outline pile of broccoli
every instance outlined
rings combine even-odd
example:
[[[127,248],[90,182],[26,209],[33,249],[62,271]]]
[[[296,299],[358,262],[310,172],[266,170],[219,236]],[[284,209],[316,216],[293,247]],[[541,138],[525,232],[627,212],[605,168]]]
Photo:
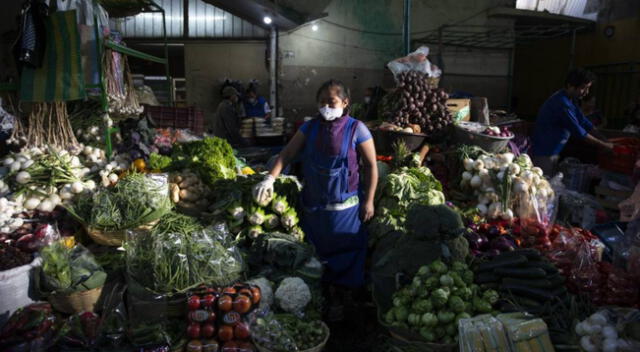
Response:
[[[458,323],[460,319],[470,318],[476,314],[492,313],[492,305],[498,301],[499,297],[498,293],[493,290],[482,291],[479,286],[473,283],[474,274],[464,262],[454,260],[449,267],[441,260],[436,260],[428,266],[422,266],[409,285],[402,288],[393,295],[393,306],[386,314],[384,318],[386,323],[394,327],[408,329],[419,333],[425,341],[435,343],[458,343]]]

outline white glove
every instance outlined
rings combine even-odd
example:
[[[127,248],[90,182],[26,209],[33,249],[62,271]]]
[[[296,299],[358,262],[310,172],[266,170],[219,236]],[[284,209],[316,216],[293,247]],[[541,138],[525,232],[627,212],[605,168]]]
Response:
[[[268,205],[271,201],[273,197],[274,191],[274,187],[275,178],[269,174],[264,178],[265,179],[254,186],[252,191],[253,197],[255,202],[264,207],[264,206]]]

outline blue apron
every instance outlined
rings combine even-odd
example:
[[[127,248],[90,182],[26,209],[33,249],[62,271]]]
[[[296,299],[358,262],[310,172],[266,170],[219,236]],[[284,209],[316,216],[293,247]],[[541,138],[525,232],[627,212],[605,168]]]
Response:
[[[311,122],[304,150],[303,172],[305,185],[303,191],[303,203],[305,210],[302,219],[302,227],[308,239],[315,247],[318,255],[324,265],[325,271],[323,280],[335,284],[351,287],[356,287],[364,285],[364,267],[367,244],[366,226],[362,226],[359,215],[360,208],[359,204],[339,210],[328,210],[326,206],[342,203],[353,196],[357,196],[357,190],[349,192],[349,183],[348,152],[351,145],[357,121],[347,116],[348,120],[345,126],[340,152],[337,156],[330,156],[316,148],[316,144],[320,122],[316,120]]]
[[[244,102],[245,114],[248,117],[264,117],[266,116],[266,112],[264,108],[266,103],[266,99],[262,97],[258,97],[255,104],[251,104],[250,102],[246,101]]]

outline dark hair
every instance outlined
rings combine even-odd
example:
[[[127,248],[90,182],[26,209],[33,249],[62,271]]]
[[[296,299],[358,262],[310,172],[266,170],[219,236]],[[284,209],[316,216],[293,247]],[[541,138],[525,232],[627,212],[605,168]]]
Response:
[[[583,69],[578,68],[576,69],[572,69],[568,74],[565,81],[565,85],[568,86],[578,87],[595,81],[596,77],[594,73]]]
[[[257,88],[252,82],[245,91],[246,96],[247,95],[251,93],[253,93],[257,95]]]
[[[325,82],[321,85],[316,94],[316,101],[320,101],[320,97],[323,92],[328,91],[332,88],[338,88],[338,96],[343,100],[351,100],[350,94],[350,90],[348,89],[344,83],[338,80],[331,79],[331,80]]]

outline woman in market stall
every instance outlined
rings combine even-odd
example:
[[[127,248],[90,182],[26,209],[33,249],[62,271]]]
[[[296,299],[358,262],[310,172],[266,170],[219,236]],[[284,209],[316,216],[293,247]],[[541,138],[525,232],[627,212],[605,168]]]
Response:
[[[244,143],[240,133],[240,119],[245,116],[244,110],[242,104],[239,104],[239,94],[237,90],[231,86],[226,86],[222,91],[223,100],[218,106],[213,120],[207,120],[207,131],[214,134],[218,137],[226,139],[230,144],[236,146],[241,145]]]
[[[257,94],[257,89],[255,85],[251,84],[245,92],[244,101],[244,106],[245,112],[247,117],[261,117],[269,120],[271,116],[271,110],[269,105],[265,98]]]
[[[318,255],[325,265],[324,281],[329,285],[330,298],[329,319],[339,321],[342,317],[342,303],[352,289],[364,286],[364,266],[367,243],[367,232],[363,223],[371,219],[374,213],[374,196],[378,180],[375,149],[371,134],[365,125],[347,114],[350,101],[349,91],[342,82],[331,80],[324,83],[317,92],[316,96],[319,112],[316,118],[305,123],[285,148],[263,181],[254,187],[254,197],[259,199],[273,195],[273,184],[283,169],[299,155],[303,165],[304,186],[302,200],[305,209],[302,221],[302,226],[306,236],[315,247]],[[363,172],[363,184],[360,188],[360,172]]]

